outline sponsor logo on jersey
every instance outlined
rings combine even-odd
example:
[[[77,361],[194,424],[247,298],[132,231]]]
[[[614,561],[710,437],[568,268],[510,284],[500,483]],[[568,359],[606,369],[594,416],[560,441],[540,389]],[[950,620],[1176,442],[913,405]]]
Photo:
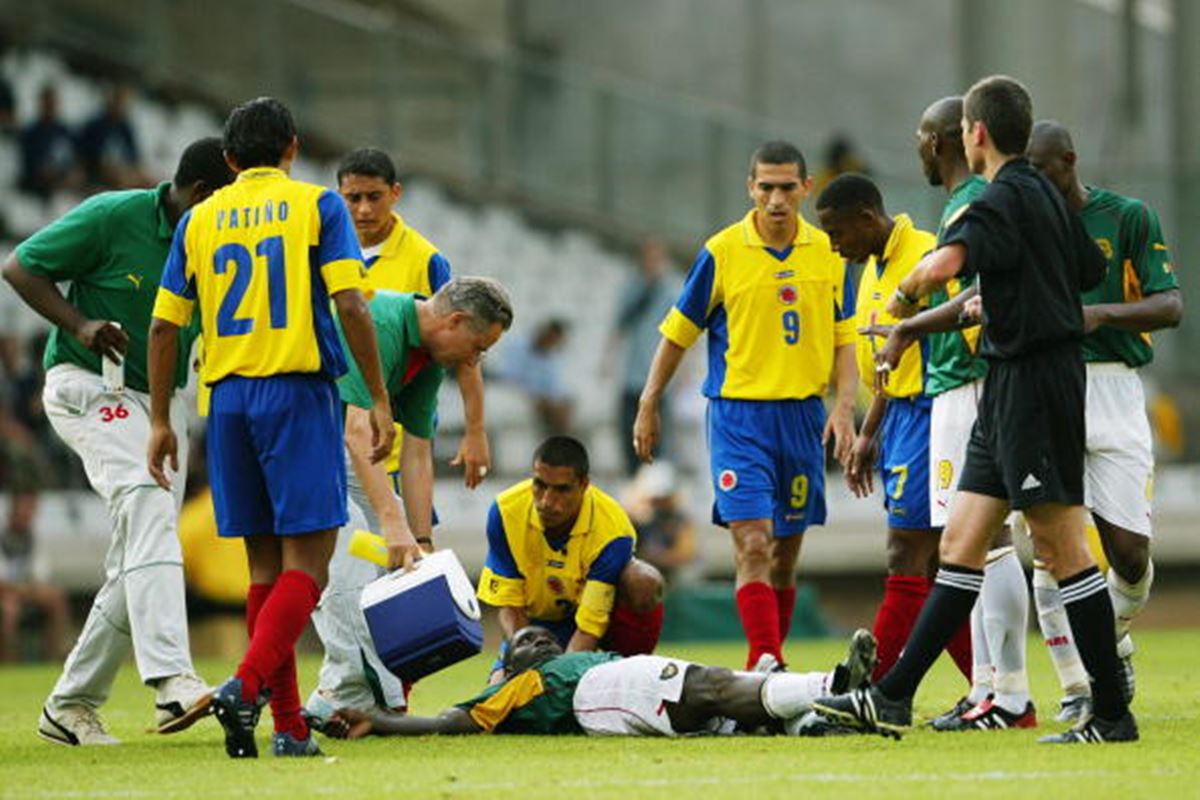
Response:
[[[781,280],[794,277],[794,270],[783,270],[778,272],[774,274],[775,279]]]
[[[798,292],[795,286],[788,284],[784,284],[778,288],[778,298],[780,302],[786,305],[792,305],[798,300]]]
[[[141,284],[145,277],[143,276],[130,273],[125,276],[129,281],[133,283],[136,289],[140,290]]]
[[[726,469],[719,474],[718,483],[720,489],[727,492],[732,490],[737,487],[738,480],[736,472],[730,469]]]

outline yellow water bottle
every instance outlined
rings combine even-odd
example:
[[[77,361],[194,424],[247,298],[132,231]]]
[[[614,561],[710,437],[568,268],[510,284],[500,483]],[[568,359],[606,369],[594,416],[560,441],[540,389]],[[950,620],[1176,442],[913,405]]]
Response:
[[[361,529],[355,529],[349,544],[348,551],[351,555],[386,568],[388,564],[388,550],[383,536]]]

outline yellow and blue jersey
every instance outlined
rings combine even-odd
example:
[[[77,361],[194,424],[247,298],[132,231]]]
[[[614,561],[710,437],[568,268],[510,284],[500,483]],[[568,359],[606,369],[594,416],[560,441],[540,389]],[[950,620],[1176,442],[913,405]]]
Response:
[[[576,627],[589,635],[603,636],[607,630],[619,576],[632,557],[637,535],[628,515],[614,499],[593,485],[587,488],[577,520],[567,535],[559,540],[549,540],[535,508],[531,478],[503,491],[490,507],[487,525],[488,553],[478,586],[478,598],[494,607],[523,607],[531,620],[549,623],[573,621]]]
[[[393,212],[394,225],[387,238],[363,258],[367,269],[367,286],[373,290],[386,290],[401,293],[415,293],[430,297],[452,278],[450,264],[434,245],[416,230],[408,225],[400,214]]]
[[[198,303],[205,354],[200,378],[209,385],[229,376],[260,377],[291,373],[312,373],[334,378],[346,372],[346,363],[335,329],[328,297],[342,290],[364,288],[361,253],[349,214],[340,196],[322,187],[293,180],[281,169],[260,167],[242,171],[235,182],[187,212],[177,226],[153,315],[181,326],[189,322]]]
[[[659,328],[664,338],[687,349],[707,329],[709,369],[702,391],[706,397],[751,400],[801,399],[823,395],[833,368],[835,347],[855,342],[854,314],[856,298],[844,263],[832,250],[827,235],[798,216],[794,241],[782,251],[767,247],[756,228],[754,209],[741,220],[710,237],[694,262],[679,300]]]
[[[916,228],[906,214],[897,214],[881,260],[872,255],[864,267],[857,294],[856,327],[868,326],[874,313],[877,324],[894,326],[899,320],[886,312],[886,307],[902,281],[926,254],[936,246],[936,238],[934,234]],[[905,398],[919,395],[923,393],[924,342],[922,338],[922,347],[912,347],[905,351],[897,368],[892,371],[883,391],[888,398]],[[875,369],[874,355],[869,335],[858,335],[856,352],[860,377],[869,388],[873,388]],[[876,340],[876,346],[882,346],[883,340]]]

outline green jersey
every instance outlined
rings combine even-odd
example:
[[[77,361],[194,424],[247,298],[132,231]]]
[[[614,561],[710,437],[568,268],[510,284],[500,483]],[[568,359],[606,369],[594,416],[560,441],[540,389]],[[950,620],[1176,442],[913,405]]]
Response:
[[[1087,199],[1079,214],[1086,231],[1096,242],[1106,258],[1105,276],[1100,285],[1082,294],[1083,305],[1132,302],[1154,293],[1179,288],[1156,213],[1141,201],[1106,190],[1089,187]],[[1125,331],[1110,327],[1102,327],[1085,337],[1083,347],[1085,362],[1122,362],[1132,367],[1148,364],[1153,357],[1150,334]]]
[[[148,334],[161,274],[170,249],[174,229],[167,216],[165,200],[170,183],[162,183],[155,189],[108,192],[93,196],[19,245],[16,254],[23,269],[58,282],[71,281],[65,299],[88,319],[118,322],[129,338],[125,359],[125,384],[133,390],[148,392],[147,350]],[[65,363],[75,364],[99,375],[101,371],[100,355],[86,348],[66,330],[56,327],[50,333],[43,360],[46,369]],[[191,348],[199,329],[198,320],[180,331],[176,386],[186,384]]]
[[[380,290],[368,304],[374,322],[384,383],[390,398],[395,419],[410,433],[424,439],[432,438],[434,431],[438,391],[444,376],[444,370],[433,362],[428,351],[421,346],[415,300],[417,296]],[[335,322],[342,347],[347,354],[348,370],[337,382],[340,395],[344,403],[370,409],[373,401],[358,366],[350,353],[340,321]]]
[[[600,652],[574,652],[558,656],[510,678],[501,684],[489,687],[476,697],[457,705],[468,713],[486,732],[532,734],[570,734],[583,732],[573,713],[573,699],[575,690],[585,673],[592,668],[621,658],[619,654]]]
[[[927,395],[934,396],[982,378],[987,372],[987,362],[977,356],[981,328],[977,326],[963,330],[929,334],[926,338],[927,346],[924,390]],[[950,194],[943,211],[938,230],[939,245],[947,228],[988,185],[982,177],[973,175],[958,185]],[[949,301],[964,290],[974,285],[975,277],[968,281],[951,280],[946,287],[930,294],[930,308],[935,307]]]

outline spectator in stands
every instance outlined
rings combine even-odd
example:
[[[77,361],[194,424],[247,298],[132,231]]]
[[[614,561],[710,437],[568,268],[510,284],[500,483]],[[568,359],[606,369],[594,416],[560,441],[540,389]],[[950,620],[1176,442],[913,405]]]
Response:
[[[686,510],[682,500],[674,467],[667,460],[642,465],[630,487],[625,504],[637,532],[636,556],[658,569],[668,583],[679,577],[681,572],[696,562],[696,545],[695,522]]]
[[[78,149],[89,184],[102,188],[122,189],[147,187],[151,183],[141,165],[137,137],[128,116],[130,90],[125,84],[115,84],[109,90],[104,109],[84,125],[79,134]]]
[[[553,318],[541,322],[532,336],[518,341],[508,353],[503,372],[504,378],[521,387],[530,399],[535,416],[539,436],[546,437],[565,434],[571,430],[573,402],[563,383],[561,356],[568,328],[564,320]]]
[[[82,184],[82,176],[71,132],[59,117],[59,101],[57,89],[52,84],[43,87],[39,95],[39,111],[37,119],[23,128],[20,134],[21,172],[18,188],[46,200],[57,191],[79,189]]]
[[[640,271],[625,284],[618,300],[617,311],[609,343],[605,350],[605,373],[610,369],[608,361],[620,351],[620,421],[618,432],[623,454],[626,475],[631,476],[637,472],[640,462],[629,435],[636,417],[641,390],[659,341],[658,323],[666,316],[680,289],[678,283],[669,276],[670,263],[665,245],[657,239],[648,239],[642,243],[639,262]],[[662,452],[670,454],[672,421],[669,417],[670,402],[662,405]]]

